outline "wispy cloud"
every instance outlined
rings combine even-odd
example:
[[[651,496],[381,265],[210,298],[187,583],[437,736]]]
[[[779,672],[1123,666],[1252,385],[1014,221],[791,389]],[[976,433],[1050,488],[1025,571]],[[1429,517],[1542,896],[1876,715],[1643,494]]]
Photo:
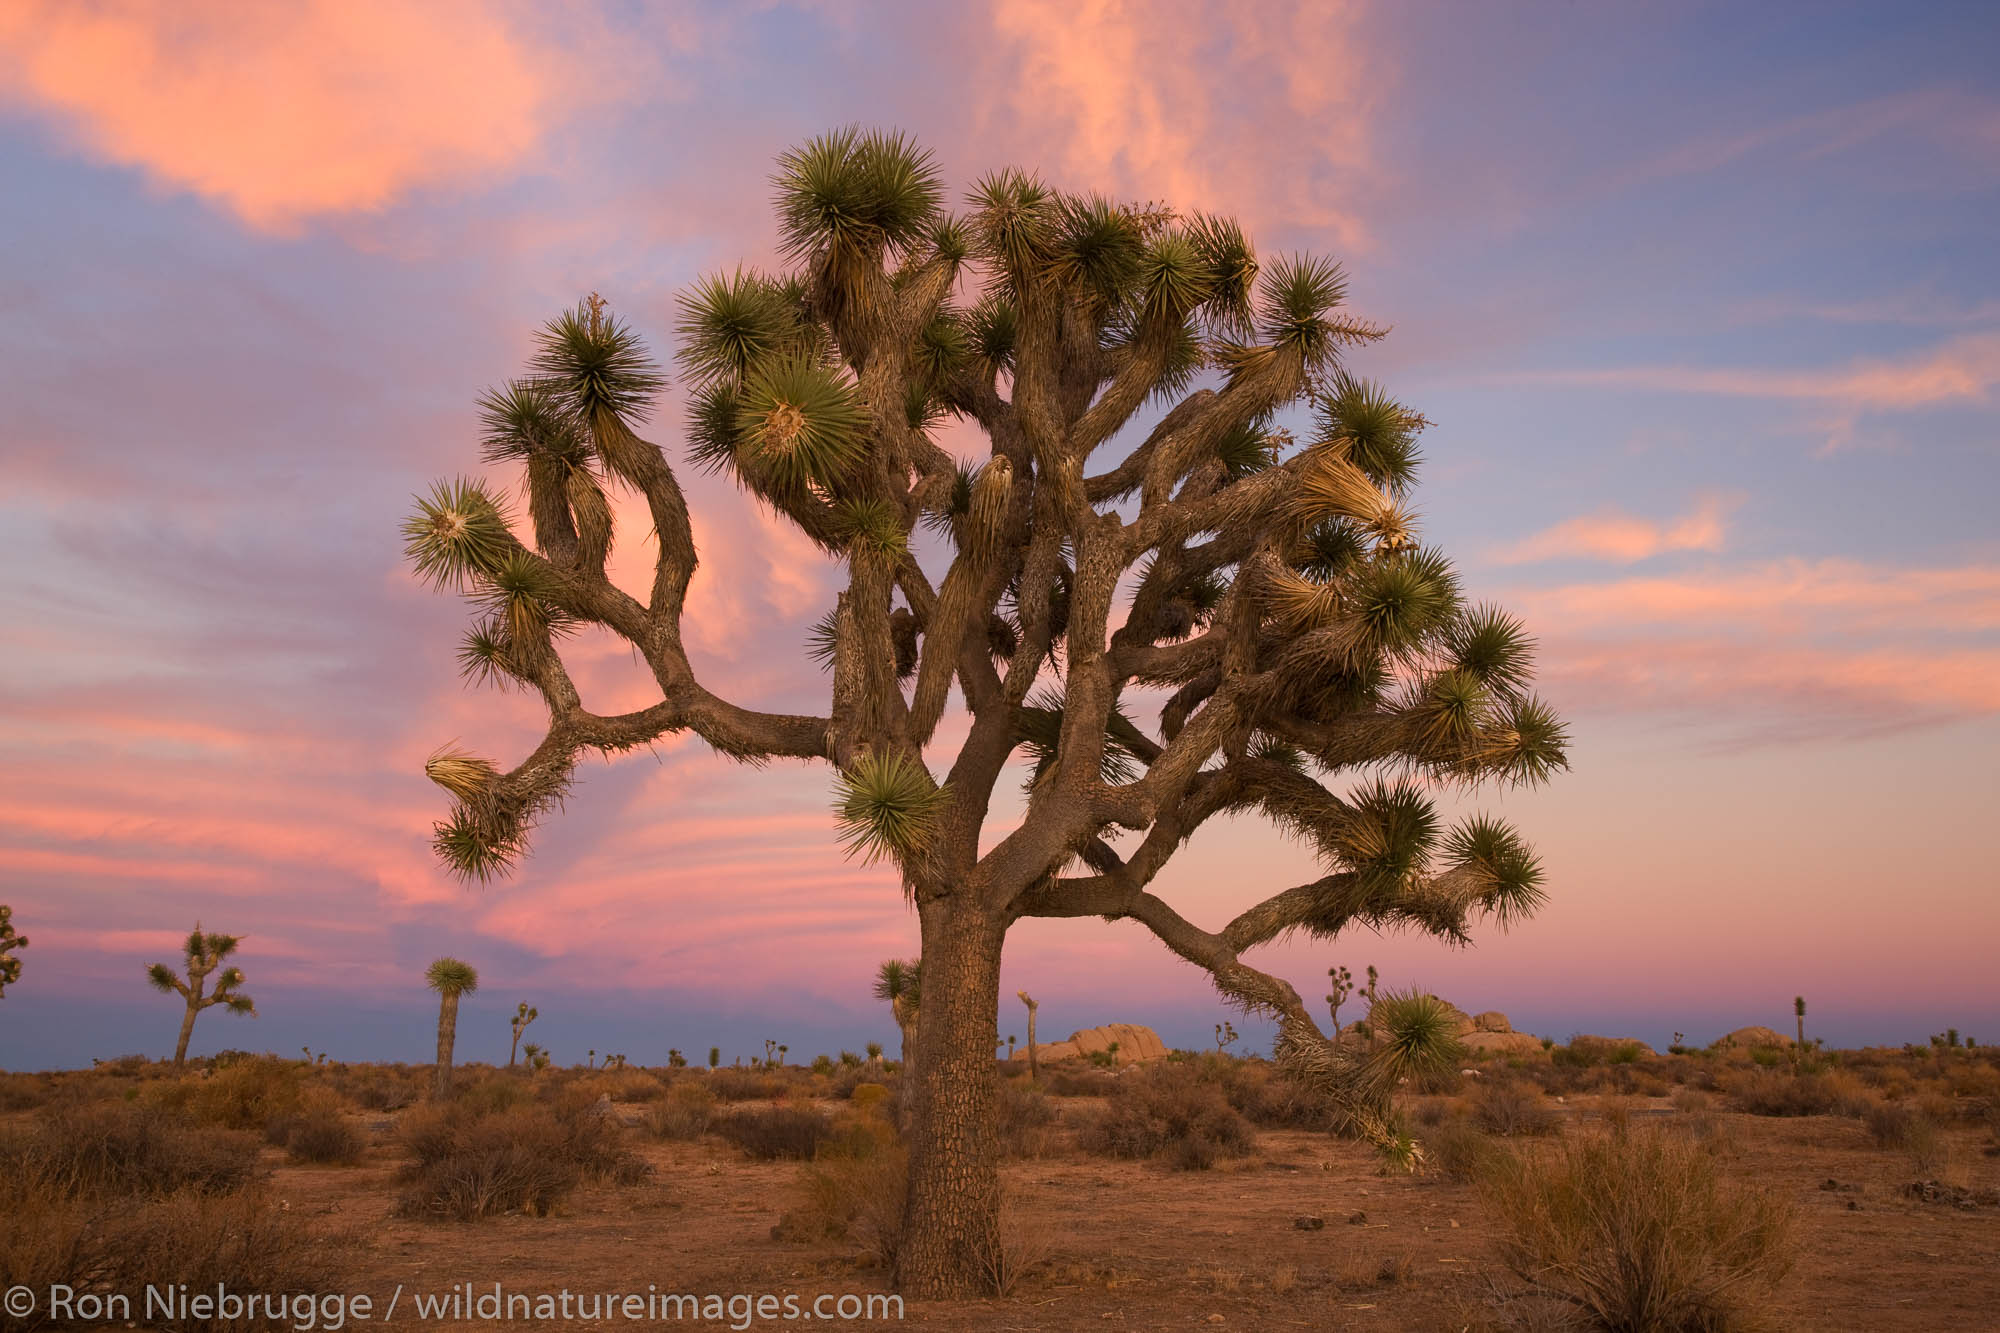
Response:
[[[1703,496],[1688,513],[1676,519],[1652,520],[1633,515],[1611,505],[1593,514],[1566,520],[1490,554],[1490,558],[1505,565],[1561,559],[1594,559],[1629,565],[1667,552],[1720,551],[1724,545],[1727,516],[1743,503],[1740,495]]]

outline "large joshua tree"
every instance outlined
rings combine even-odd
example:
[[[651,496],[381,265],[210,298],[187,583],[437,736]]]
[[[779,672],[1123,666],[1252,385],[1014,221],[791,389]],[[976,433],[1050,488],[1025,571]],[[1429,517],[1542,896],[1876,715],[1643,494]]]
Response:
[[[255,1015],[254,1000],[237,989],[245,982],[241,968],[222,965],[241,946],[239,936],[203,932],[198,921],[184,943],[182,975],[165,964],[152,964],[147,971],[149,983],[162,992],[179,994],[186,1002],[174,1056],[174,1067],[183,1068],[196,1017],[205,1009],[220,1005],[232,1013]],[[214,989],[208,989],[212,976]]]
[[[452,957],[440,957],[430,964],[425,973],[427,986],[440,995],[440,1008],[437,1028],[436,1057],[433,1085],[433,1097],[442,1098],[449,1093],[453,1068],[456,1021],[461,996],[475,992],[478,985],[478,972],[470,965]]]
[[[827,706],[815,716],[764,712],[712,692],[691,667],[680,624],[697,557],[683,494],[660,446],[639,434],[665,379],[636,334],[593,298],[544,326],[528,373],[481,398],[485,458],[525,474],[524,529],[485,482],[446,481],[421,498],[406,526],[407,552],[420,576],[471,595],[478,612],[461,657],[471,679],[529,688],[548,706],[548,734],[509,771],[456,749],[435,754],[428,771],[458,799],[435,844],[461,874],[484,878],[513,865],[587,753],[618,754],[685,730],[732,758],[830,763],[837,822],[851,853],[892,862],[920,923],[923,970],[909,1106],[910,1180],[897,1280],[922,1297],[973,1291],[993,1241],[999,1191],[992,1145],[999,968],[1008,928],[1025,916],[1131,920],[1206,973],[1228,1001],[1277,1020],[1276,1060],[1325,1097],[1351,1132],[1388,1147],[1387,1092],[1420,1042],[1362,1050],[1328,1041],[1291,984],[1246,960],[1258,946],[1297,931],[1328,940],[1351,928],[1405,925],[1459,941],[1479,916],[1515,917],[1540,901],[1538,863],[1512,830],[1484,816],[1442,828],[1429,787],[1542,778],[1565,761],[1561,723],[1528,689],[1531,643],[1516,619],[1466,600],[1450,563],[1416,536],[1407,506],[1424,418],[1343,369],[1342,354],[1383,332],[1342,312],[1342,270],[1324,257],[1258,258],[1230,219],[1064,193],[1011,168],[983,178],[953,216],[932,158],[902,136],[847,130],[782,155],[774,181],[786,272],[709,276],[680,297],[677,350],[689,398],[685,452],[693,466],[727,473],[843,565],[844,584],[805,650],[831,674]],[[1324,873],[1251,904],[1213,930],[1173,907],[1160,878],[1174,852],[1211,819],[1255,813],[1317,849]],[[660,701],[623,715],[590,712],[563,663],[564,635],[586,625],[625,639],[652,672]],[[636,492],[649,515],[650,583],[635,596],[606,577],[614,487]],[[1027,761],[1026,806],[982,855],[980,835],[1015,757]],[[949,452],[932,433],[949,416],[984,433],[978,457]],[[938,771],[924,757],[954,705],[963,739]]]
[[[0,997],[4,997],[5,990],[8,985],[17,983],[21,972],[22,962],[16,951],[27,948],[30,940],[17,932],[12,922],[12,908],[8,905],[0,903]]]

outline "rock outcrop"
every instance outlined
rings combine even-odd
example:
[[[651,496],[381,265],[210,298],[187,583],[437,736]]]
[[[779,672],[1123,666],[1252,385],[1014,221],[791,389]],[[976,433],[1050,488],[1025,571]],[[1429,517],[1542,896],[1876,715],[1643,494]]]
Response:
[[[1119,1023],[1079,1030],[1063,1041],[1040,1043],[1037,1054],[1038,1061],[1051,1062],[1088,1057],[1101,1052],[1109,1053],[1118,1065],[1128,1065],[1162,1059],[1169,1053],[1161,1038],[1149,1026]],[[1028,1050],[1025,1044],[1017,1044],[1011,1057],[1018,1061],[1027,1061]]]
[[[1505,1014],[1498,1011],[1486,1011],[1474,1016],[1471,1021],[1475,1030],[1482,1033],[1512,1034],[1513,1030]]]
[[[1767,1026],[1753,1025],[1738,1029],[1719,1039],[1714,1045],[1723,1048],[1749,1050],[1760,1048],[1783,1048],[1793,1045],[1793,1039]]]
[[[1461,1041],[1468,1051],[1514,1057],[1548,1058],[1540,1039],[1529,1034],[1506,1031],[1477,1030],[1462,1037]]]

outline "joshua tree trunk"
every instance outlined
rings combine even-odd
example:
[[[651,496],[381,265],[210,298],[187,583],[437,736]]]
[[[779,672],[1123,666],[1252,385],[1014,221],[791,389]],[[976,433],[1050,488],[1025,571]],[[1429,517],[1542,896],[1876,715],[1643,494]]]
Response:
[[[1024,990],[1017,994],[1028,1010],[1027,1031],[1027,1048],[1031,1082],[1038,1082],[1038,1065],[1036,1024],[1038,1005]]]
[[[178,1069],[183,1068],[192,1033],[201,1004],[201,987],[198,983],[188,1001],[179,1034],[174,1059],[174,1067]]]
[[[437,1038],[433,1096],[441,1099],[448,1094],[451,1080],[455,1039],[455,1026],[460,997],[455,993],[445,992],[441,999]]]
[[[507,1068],[513,1070],[516,1066],[518,1048],[522,1033],[518,1028],[513,1032],[510,1044],[510,1054]]]
[[[992,1136],[996,1076],[993,1052],[997,1030],[998,984],[1004,927],[968,905],[945,899],[931,902],[922,911],[924,969],[915,1045],[915,1074],[903,1077],[911,1098],[910,1185],[897,1264],[899,1289],[921,1298],[961,1298],[980,1294],[995,1237],[999,1184]]]

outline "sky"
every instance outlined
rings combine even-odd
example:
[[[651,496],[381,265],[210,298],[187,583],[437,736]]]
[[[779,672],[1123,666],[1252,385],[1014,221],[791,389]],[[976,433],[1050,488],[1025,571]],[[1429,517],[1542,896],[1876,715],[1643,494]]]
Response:
[[[1538,917],[1459,949],[1396,934],[1273,946],[1256,957],[1314,996],[1334,963],[1510,1015],[1521,1030],[1703,1040],[1752,1022],[1789,1029],[1794,994],[1830,1043],[1917,1041],[1948,1026],[2000,1041],[2000,872],[1990,847],[2000,772],[2000,16],[1987,4],[1312,4],[1041,0],[988,4],[534,5],[503,0],[320,0],[260,7],[8,0],[0,20],[0,896],[32,943],[0,1007],[0,1068],[45,1068],[171,1048],[179,1016],[142,978],[195,924],[236,933],[258,1018],[204,1014],[192,1046],[423,1060],[435,1013],[422,968],[447,952],[481,971],[459,1019],[460,1058],[505,1059],[508,1014],[525,999],[556,1061],[789,1046],[794,1056],[895,1040],[868,986],[879,960],[915,953],[917,926],[891,872],[842,859],[824,766],[743,769],[685,739],[591,766],[515,878],[467,889],[432,861],[427,841],[446,804],[422,759],[450,739],[511,764],[540,737],[526,700],[462,687],[452,658],[466,609],[419,586],[401,564],[398,523],[431,479],[477,470],[475,395],[519,370],[540,322],[596,290],[668,361],[677,293],[707,271],[775,262],[768,175],[779,152],[846,123],[905,129],[935,152],[955,193],[992,168],[1024,165],[1061,187],[1234,213],[1267,255],[1311,250],[1346,265],[1352,310],[1394,329],[1348,362],[1432,419],[1416,507],[1475,595],[1513,608],[1541,639],[1541,686],[1572,726],[1571,770],[1543,788],[1453,799],[1510,817],[1543,854],[1551,899]],[[810,709],[827,687],[800,649],[839,572],[730,485],[684,468],[702,557],[686,627],[698,670],[746,705]],[[1010,935],[1001,994],[1035,993],[1043,1036],[1124,1020],[1200,1046],[1227,1013],[1205,981],[1136,925],[1025,922]],[[1317,873],[1308,852],[1248,818],[1206,828],[1160,878],[1159,891],[1204,925]],[[629,653],[585,637],[575,670],[598,712],[649,703]],[[650,431],[678,461],[684,401],[670,388]],[[613,571],[647,560],[628,540]]]

